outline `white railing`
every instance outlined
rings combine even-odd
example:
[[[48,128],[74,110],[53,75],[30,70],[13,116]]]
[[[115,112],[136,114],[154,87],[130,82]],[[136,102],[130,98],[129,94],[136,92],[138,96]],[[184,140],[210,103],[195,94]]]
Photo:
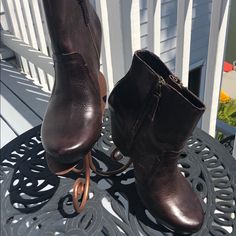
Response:
[[[15,52],[21,64],[23,71],[28,74],[45,89],[51,90],[53,85],[53,77],[54,73],[51,52],[50,41],[41,0],[1,0],[1,9],[5,13],[2,17],[2,25],[4,25],[2,33],[2,39],[3,43]],[[97,0],[93,1],[97,12],[101,20],[103,31],[103,40],[101,58],[101,69],[107,79],[109,91],[111,91],[115,83],[128,71],[134,51],[141,48],[140,13],[140,2],[146,0],[131,0],[123,1]],[[207,109],[203,117],[201,125],[203,129],[214,137],[217,117],[218,100],[220,89],[222,73],[222,68],[226,34],[229,11],[230,0],[220,0],[214,1],[209,0],[211,8],[210,31],[207,61],[203,57],[203,68],[201,88],[202,99],[207,106]],[[148,0],[146,4],[147,22],[147,48],[159,55],[161,54],[161,21],[162,5],[171,2],[177,1],[177,25],[175,34],[176,38],[176,61],[175,72],[179,78],[181,78],[186,87],[188,84],[188,79],[192,22],[193,10],[193,3],[199,0]]]

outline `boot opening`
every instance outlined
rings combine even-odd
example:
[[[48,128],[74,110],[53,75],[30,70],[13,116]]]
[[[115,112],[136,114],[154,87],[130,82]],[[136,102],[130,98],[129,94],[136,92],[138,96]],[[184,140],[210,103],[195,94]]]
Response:
[[[168,84],[182,96],[193,105],[198,109],[205,109],[205,108],[204,104],[200,101],[198,97],[185,87],[181,86],[176,82],[171,79],[171,76],[175,77],[165,64],[163,63],[159,57],[152,53],[148,51],[144,50],[141,50],[137,52],[137,56],[149,67],[156,73],[162,77],[165,81]]]
[[[137,52],[137,56],[149,66],[153,70],[158,74],[164,78],[165,80],[167,79],[168,81],[165,82],[169,82],[170,78],[169,80],[169,75],[172,75],[171,71],[165,65],[160,59],[159,57],[152,53],[148,51],[144,50],[143,51],[139,51]]]

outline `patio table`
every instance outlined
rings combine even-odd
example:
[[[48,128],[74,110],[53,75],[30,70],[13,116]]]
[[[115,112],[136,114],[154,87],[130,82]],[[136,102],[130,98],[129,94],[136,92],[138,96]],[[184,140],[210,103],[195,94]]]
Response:
[[[85,210],[78,215],[73,208],[71,191],[74,181],[78,176],[73,172],[64,177],[57,177],[48,170],[40,137],[40,126],[37,126],[7,144],[1,151],[0,173],[1,191],[1,235],[13,236],[62,235],[96,236],[109,235],[107,236],[124,235],[134,236],[141,235],[176,235],[156,223],[154,219],[141,203],[136,192],[132,166],[122,173],[113,177],[100,177],[91,171],[91,183],[89,197]],[[183,174],[200,197],[205,214],[204,223],[200,231],[194,234],[202,236],[211,235],[236,235],[236,195],[235,191],[236,185],[236,162],[220,143],[201,130],[197,128],[188,141],[181,155],[179,166]],[[124,157],[117,161],[112,160],[109,155],[114,148],[112,140],[109,115],[106,111],[101,136],[91,152],[97,164],[104,170],[111,169],[122,166],[129,158]]]

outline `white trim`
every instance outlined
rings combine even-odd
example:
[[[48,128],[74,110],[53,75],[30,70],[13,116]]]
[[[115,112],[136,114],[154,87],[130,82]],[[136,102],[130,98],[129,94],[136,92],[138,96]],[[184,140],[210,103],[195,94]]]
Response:
[[[203,116],[202,123],[202,129],[214,137],[215,135],[217,114],[218,110],[218,102],[221,83],[223,67],[224,52],[227,27],[229,15],[229,10],[230,0],[219,0],[217,1],[212,1],[212,5],[211,22],[210,28],[209,43],[207,61],[205,88],[204,97],[204,102],[206,106],[206,110]]]
[[[161,38],[160,40],[161,30],[161,0],[149,0],[147,1],[148,19],[148,48],[149,50],[154,52],[156,55],[160,55],[160,44]]]
[[[108,16],[107,7],[107,2],[105,1],[97,1],[95,2],[96,6],[97,13],[100,18],[102,26],[103,37],[101,49],[102,69],[105,77],[108,83],[108,91],[110,91],[112,90],[114,86],[113,77],[112,60],[111,55],[111,46],[110,37],[105,37],[103,36],[110,35],[109,26]]]
[[[108,17],[109,27],[109,31],[110,43],[112,50],[111,57],[113,72],[113,78],[114,84],[120,80],[122,76],[124,76],[126,70],[125,68],[124,49],[124,45],[122,20],[121,1],[113,1],[107,0]]]
[[[130,15],[131,29],[131,39],[132,55],[137,49],[138,51],[141,47],[141,41],[140,34],[141,36],[140,29],[140,1],[138,0],[132,0]]]
[[[183,84],[186,88],[188,85],[189,68],[190,56],[190,44],[191,40],[192,22],[192,10],[193,0],[180,0],[182,1],[178,1],[177,14],[177,36],[176,41],[177,39],[176,46],[176,61],[175,74],[180,78],[181,78]]]

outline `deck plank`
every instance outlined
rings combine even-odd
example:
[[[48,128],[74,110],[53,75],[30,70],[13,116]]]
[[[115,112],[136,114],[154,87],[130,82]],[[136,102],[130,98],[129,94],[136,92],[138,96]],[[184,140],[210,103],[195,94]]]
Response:
[[[19,135],[30,129],[35,126],[41,123],[42,120],[33,112],[20,100],[3,84],[1,82],[1,115],[11,128],[17,135]]]
[[[0,120],[1,133],[1,137],[0,148],[1,148],[11,141],[12,140],[17,137],[17,136],[4,120],[1,117]]]
[[[25,77],[25,75],[21,73],[13,66],[6,61],[2,60],[0,64],[1,70],[1,79],[0,83],[1,89],[1,128],[1,148],[6,144],[19,135],[32,128],[42,123],[42,121],[47,105],[50,95],[50,93],[43,91],[41,86],[37,85],[31,80]]]
[[[51,94],[44,91],[43,91],[41,86],[37,85],[31,80],[27,78],[21,73],[17,70],[11,65],[5,61],[2,61],[0,67],[1,65],[1,82],[20,100],[40,119],[42,120],[45,112],[50,95]]]

